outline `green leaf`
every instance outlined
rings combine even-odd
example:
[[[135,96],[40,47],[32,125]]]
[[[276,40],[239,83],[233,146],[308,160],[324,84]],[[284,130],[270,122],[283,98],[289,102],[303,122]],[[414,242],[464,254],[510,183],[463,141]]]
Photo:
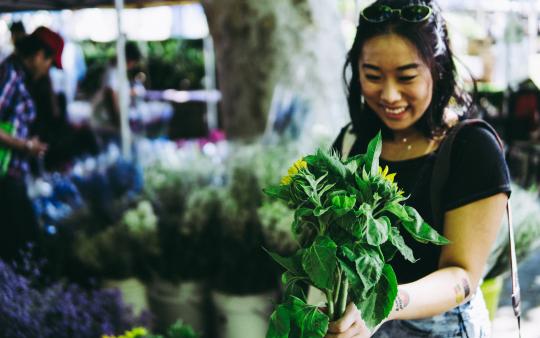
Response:
[[[365,299],[368,293],[376,284],[379,280],[381,276],[384,264],[383,258],[377,249],[368,246],[359,244],[353,245],[355,246],[346,245],[341,248],[342,257],[342,266],[347,265],[349,269],[354,266],[354,273],[350,271],[346,271],[350,283],[357,284],[355,288],[359,299]]]
[[[319,161],[317,156],[313,155],[309,155],[307,156],[306,156],[302,159],[310,166],[317,166],[318,161]]]
[[[303,300],[307,300],[307,296],[304,291],[303,287],[298,285],[298,283],[308,281],[308,278],[306,277],[296,275],[289,271],[282,274],[282,283],[285,287],[285,291],[284,293],[287,298],[290,295],[297,297]]]
[[[298,208],[295,212],[294,217],[299,219],[299,218],[307,216],[309,216],[313,215],[313,210],[309,208]]]
[[[359,154],[354,156],[353,156],[346,158],[348,159],[344,162],[347,164],[349,164],[352,162],[356,162],[357,166],[360,167],[364,165],[364,161],[365,155],[363,154]]]
[[[375,219],[370,213],[367,217],[367,222],[366,237],[368,244],[374,246],[378,246],[387,241],[390,228],[389,222],[387,218],[382,218]]]
[[[365,161],[368,168],[370,175],[374,176],[378,174],[379,163],[379,159],[382,149],[382,138],[380,130],[375,137],[369,142],[367,152],[365,156]]]
[[[364,237],[364,233],[366,226],[366,222],[360,222],[361,220],[351,212],[341,216],[335,219],[335,223],[340,227],[358,239],[362,239]]]
[[[192,327],[188,325],[183,323],[181,320],[177,320],[173,325],[171,325],[167,331],[167,337],[176,338],[197,338],[198,336],[195,332]]]
[[[329,153],[321,149],[317,149],[316,155],[323,165],[325,165],[328,169],[328,171],[341,178],[345,179],[347,174],[347,170],[345,166],[335,154]]]
[[[368,172],[366,171],[366,167],[364,166],[362,170],[362,180],[366,182],[369,182],[370,181]]]
[[[342,216],[344,215],[353,209],[356,203],[356,196],[340,195],[335,195],[332,197],[331,204],[332,202],[332,207],[337,216]]]
[[[355,205],[356,201],[356,196],[338,195],[332,198],[332,202],[333,206],[339,209],[344,209],[347,211],[349,211],[353,209]]]
[[[291,320],[296,328],[298,328],[299,335],[291,335],[295,338],[322,338],[325,336],[328,329],[329,320],[328,316],[321,312],[316,306],[312,306],[295,297],[289,297],[289,311]]]
[[[270,318],[270,322],[268,330],[265,338],[288,338],[291,328],[291,324],[290,311],[286,304],[280,304],[272,314]]]
[[[367,296],[367,292],[373,288],[380,279],[384,264],[384,260],[380,255],[378,251],[368,247],[363,247],[359,251],[358,255],[355,261],[356,270],[361,280],[363,285],[363,289],[362,296],[365,297]]]
[[[332,208],[332,206],[324,208],[320,206],[317,206],[313,211],[313,215],[317,217],[319,217],[326,213],[326,212]]]
[[[414,256],[411,248],[405,244],[404,238],[401,235],[397,227],[392,227],[391,229],[390,236],[390,240],[392,244],[396,247],[405,259],[413,263],[417,261]]]
[[[398,249],[390,242],[392,241],[387,241],[380,246],[381,253],[384,257],[384,261],[387,262],[391,261],[395,255],[398,251]]]
[[[371,329],[375,327],[387,317],[392,310],[397,293],[397,280],[394,271],[390,265],[386,264],[383,269],[382,276],[379,281],[366,300],[356,304],[362,313],[362,317],[368,327]]]
[[[276,198],[287,201],[291,200],[290,199],[289,188],[288,184],[283,186],[271,186],[263,189],[263,192],[267,195],[271,197]]]
[[[356,161],[351,161],[346,164],[346,167],[350,174],[355,174],[357,171],[359,167],[359,163]]]
[[[441,235],[434,229],[430,225],[426,223],[420,215],[414,208],[405,205],[405,209],[411,221],[403,221],[402,223],[404,228],[418,241],[424,243],[430,242],[434,244],[441,245],[445,245],[450,243],[450,241]]]
[[[321,197],[329,190],[335,186],[335,184],[326,184],[322,189],[318,190],[318,194],[319,198],[323,198]]]
[[[317,237],[312,245],[304,250],[302,257],[302,265],[305,271],[315,286],[320,289],[329,289],[333,291],[334,275],[337,265],[337,259],[336,255],[337,245],[329,237],[323,236]]]
[[[400,220],[403,222],[406,221],[410,221],[412,220],[409,216],[404,206],[398,203],[387,203],[381,211],[385,211],[389,212],[394,215]]]
[[[273,253],[263,248],[275,261],[289,271],[297,275],[305,275],[302,266],[302,249],[294,255],[290,257],[283,257],[275,253]]]

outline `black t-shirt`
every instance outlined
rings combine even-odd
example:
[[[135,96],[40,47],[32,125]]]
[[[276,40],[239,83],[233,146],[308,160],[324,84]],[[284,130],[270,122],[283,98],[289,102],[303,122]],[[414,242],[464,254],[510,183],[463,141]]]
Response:
[[[510,193],[510,181],[508,169],[502,152],[493,134],[484,128],[472,125],[464,128],[457,134],[452,148],[450,173],[446,184],[443,189],[442,210],[448,211],[496,194],[501,192]],[[390,173],[397,173],[395,180],[406,196],[410,194],[410,198],[403,203],[415,208],[428,224],[433,224],[430,195],[430,182],[438,150],[427,155],[403,161],[387,161],[381,158],[379,163],[383,167],[388,165]],[[396,273],[399,283],[407,283],[415,281],[437,270],[442,247],[431,244],[423,244],[414,240],[406,231],[402,231],[406,244],[412,248],[415,258],[420,259],[415,263],[407,262],[398,252],[391,263]],[[340,133],[332,147],[340,154],[344,134],[347,126]],[[349,156],[365,153],[365,149],[359,149],[360,145],[354,143]],[[444,229],[436,229],[442,234]]]

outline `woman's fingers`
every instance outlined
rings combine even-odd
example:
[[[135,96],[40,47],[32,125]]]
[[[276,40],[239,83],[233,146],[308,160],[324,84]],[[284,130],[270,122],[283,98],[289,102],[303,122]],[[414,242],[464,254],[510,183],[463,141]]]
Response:
[[[344,332],[338,333],[329,333],[324,337],[327,338],[368,338],[372,335],[371,334],[370,330],[366,327],[363,321],[357,321]]]
[[[356,307],[354,303],[349,303],[344,314],[342,318],[334,322],[330,322],[328,330],[329,333],[340,333],[344,332],[352,326],[356,321],[362,321],[359,310]]]
[[[343,317],[338,320],[334,322],[329,323],[329,327],[328,332],[325,338],[369,338],[371,334],[370,330],[367,327],[361,317],[360,311],[356,307],[354,303],[350,303],[347,307]]]

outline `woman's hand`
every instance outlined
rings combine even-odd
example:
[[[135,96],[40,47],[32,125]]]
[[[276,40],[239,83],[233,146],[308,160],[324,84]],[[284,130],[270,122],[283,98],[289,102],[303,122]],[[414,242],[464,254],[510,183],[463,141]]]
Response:
[[[365,323],[361,317],[360,311],[356,307],[355,303],[350,303],[347,307],[345,312],[342,318],[334,322],[330,322],[327,334],[326,334],[325,338],[369,338],[372,333],[365,324]]]
[[[41,142],[38,137],[34,137],[30,139],[25,141],[24,146],[25,150],[30,156],[35,157],[43,157],[48,149],[48,148],[47,144]]]

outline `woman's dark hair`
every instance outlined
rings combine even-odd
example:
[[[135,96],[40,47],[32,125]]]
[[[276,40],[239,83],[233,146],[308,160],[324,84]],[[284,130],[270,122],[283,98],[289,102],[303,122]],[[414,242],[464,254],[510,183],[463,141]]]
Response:
[[[45,57],[52,58],[54,53],[52,49],[44,42],[36,36],[31,34],[22,38],[15,43],[15,49],[17,54],[23,59],[34,56],[38,51],[43,50]]]
[[[382,35],[393,34],[403,37],[412,43],[417,49],[422,59],[430,69],[433,82],[433,93],[431,102],[425,114],[414,125],[427,137],[432,137],[442,133],[447,129],[443,119],[444,109],[453,97],[458,104],[470,105],[471,101],[469,96],[465,92],[460,90],[456,80],[456,69],[453,58],[453,54],[450,47],[446,25],[439,8],[433,1],[395,0],[378,0],[373,4],[380,5],[386,5],[395,9],[400,9],[408,5],[421,4],[431,7],[432,13],[430,17],[424,21],[417,23],[413,23],[395,18],[379,23],[371,23],[360,16],[355,38],[352,46],[347,55],[344,70],[344,77],[347,88],[347,97],[350,114],[354,130],[363,146],[381,129],[384,137],[389,138],[392,134],[371,108],[362,102],[361,87],[359,75],[359,61],[363,46],[371,38]],[[349,80],[346,79],[349,67],[351,71]]]

